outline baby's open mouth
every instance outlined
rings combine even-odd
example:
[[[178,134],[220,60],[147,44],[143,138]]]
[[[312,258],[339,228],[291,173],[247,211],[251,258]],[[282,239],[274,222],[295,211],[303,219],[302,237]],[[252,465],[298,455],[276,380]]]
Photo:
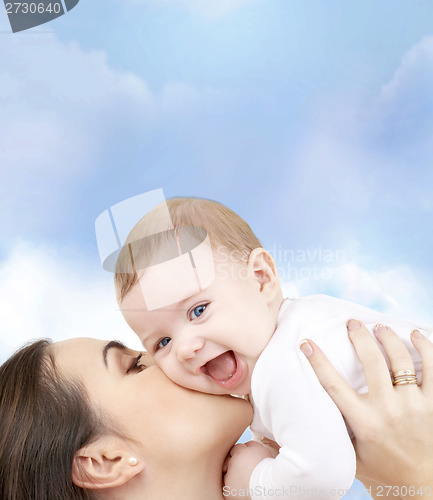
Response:
[[[217,384],[226,389],[232,388],[238,385],[244,377],[245,370],[238,356],[231,349],[218,356],[208,361],[200,370],[214,380]]]
[[[228,351],[209,361],[204,365],[208,374],[215,379],[220,381],[224,381],[230,379],[236,371],[237,365],[236,359],[233,351]]]

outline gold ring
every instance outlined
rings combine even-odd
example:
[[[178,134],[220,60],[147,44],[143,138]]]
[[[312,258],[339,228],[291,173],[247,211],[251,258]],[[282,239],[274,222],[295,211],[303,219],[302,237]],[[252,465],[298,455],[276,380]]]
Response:
[[[417,385],[417,380],[415,379],[411,380],[398,382],[393,383],[393,386],[408,385]]]
[[[412,370],[400,370],[402,371],[392,372],[392,374],[394,379],[404,376],[415,376],[416,378],[416,372]]]
[[[392,372],[393,380],[393,386],[402,385],[417,385],[418,381],[417,379],[416,372],[412,370],[399,370],[401,371]]]
[[[417,384],[417,378],[413,376],[409,377],[401,378],[397,380],[396,379],[393,383],[393,386]]]
[[[401,377],[393,382],[395,382],[397,384],[401,382],[406,382],[410,381],[417,380],[417,377],[409,376],[411,377]]]

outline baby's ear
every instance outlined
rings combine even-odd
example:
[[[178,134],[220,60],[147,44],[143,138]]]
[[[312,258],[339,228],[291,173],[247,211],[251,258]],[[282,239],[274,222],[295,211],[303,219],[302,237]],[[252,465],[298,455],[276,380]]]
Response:
[[[273,300],[280,289],[280,285],[277,271],[274,259],[272,257],[264,248],[255,248],[250,254],[247,265],[250,272],[259,284],[260,288],[260,292],[265,294],[267,299]]]
[[[74,484],[84,489],[107,489],[121,486],[127,483],[131,479],[144,470],[144,464],[140,460],[133,456],[131,451],[124,441],[116,437],[110,436],[104,436],[80,449],[74,456],[72,468],[72,479]]]

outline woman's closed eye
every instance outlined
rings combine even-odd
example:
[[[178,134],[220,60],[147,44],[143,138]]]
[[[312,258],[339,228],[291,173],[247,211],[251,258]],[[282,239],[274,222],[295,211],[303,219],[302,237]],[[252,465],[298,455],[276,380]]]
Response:
[[[164,337],[156,343],[155,348],[155,352],[167,346],[171,340],[171,338],[169,337]]]
[[[128,369],[126,373],[128,374],[134,372],[139,372],[143,371],[146,367],[147,366],[143,364],[139,364],[140,361],[143,355],[143,353],[140,353],[139,355],[134,358],[132,363]]]
[[[196,319],[202,315],[205,311],[207,307],[210,304],[206,303],[197,306],[190,310],[189,315],[189,319],[192,320]]]

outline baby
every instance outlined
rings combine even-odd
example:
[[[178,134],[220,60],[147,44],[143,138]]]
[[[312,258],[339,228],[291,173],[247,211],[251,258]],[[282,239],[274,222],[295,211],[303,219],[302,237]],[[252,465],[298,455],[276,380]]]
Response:
[[[273,459],[264,447],[240,446],[229,462],[223,494],[257,499],[269,497],[309,499],[334,499],[343,496],[353,483],[356,471],[356,461],[350,435],[340,412],[321,386],[299,346],[306,337],[316,341],[340,373],[359,393],[367,390],[362,367],[347,336],[346,325],[348,318],[358,318],[371,330],[376,324],[376,335],[386,335],[385,323],[397,332],[410,350],[416,369],[420,369],[420,359],[408,336],[415,327],[429,336],[428,331],[408,322],[399,321],[350,302],[322,295],[299,298],[283,298],[275,263],[244,220],[225,206],[210,200],[179,198],[166,201],[174,230],[162,224],[162,208],[158,207],[142,218],[132,230],[118,258],[115,280],[117,298],[125,319],[166,375],[179,385],[202,392],[217,394],[249,395],[254,408],[254,416],[251,428],[256,436],[277,442],[280,447],[278,455]],[[171,272],[166,281],[153,270],[173,256],[173,247],[178,256],[190,255],[193,270],[200,286],[195,290],[182,282],[182,273]],[[211,250],[213,275],[202,271],[204,257],[198,265],[192,257],[191,240],[187,245],[179,230],[184,227],[198,227],[195,239],[200,243],[205,229]],[[167,290],[166,300],[151,301],[152,289],[157,296],[161,282]],[[159,278],[146,283],[153,275]]]

